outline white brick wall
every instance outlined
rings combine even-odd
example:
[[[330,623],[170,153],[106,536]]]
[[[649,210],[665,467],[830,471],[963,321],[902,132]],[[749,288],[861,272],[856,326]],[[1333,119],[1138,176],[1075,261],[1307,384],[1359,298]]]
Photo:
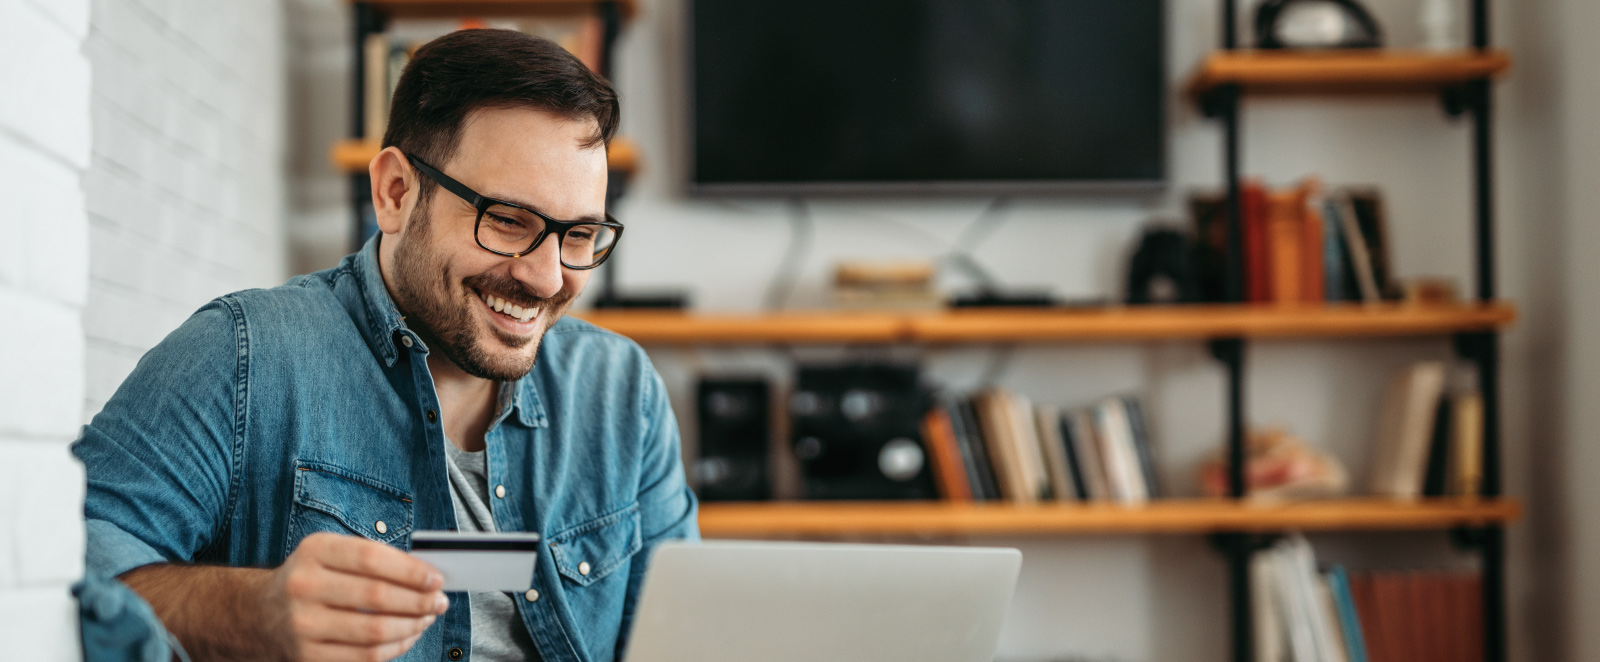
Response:
[[[283,222],[284,23],[278,0],[93,0],[85,51],[95,67],[90,113],[95,135],[84,187],[89,217],[88,305],[83,320],[87,338],[85,418],[99,411],[143,354],[207,300],[235,290],[276,285],[286,277]]]
[[[81,519],[84,477],[81,467],[69,454],[66,446],[76,435],[84,391],[85,346],[82,313],[88,290],[88,229],[81,182],[90,158],[90,64],[82,50],[88,27],[88,0],[0,0],[0,198],[7,206],[0,213],[0,660],[76,660],[79,656],[75,606],[67,587],[82,575],[84,546]]]

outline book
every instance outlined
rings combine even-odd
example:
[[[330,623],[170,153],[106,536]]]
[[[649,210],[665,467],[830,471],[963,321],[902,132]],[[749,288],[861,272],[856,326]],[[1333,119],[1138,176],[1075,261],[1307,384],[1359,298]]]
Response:
[[[1345,651],[1349,662],[1368,662],[1363,632],[1350,586],[1348,573],[1342,565],[1334,565],[1325,574],[1337,613]]]
[[[924,416],[921,426],[922,435],[928,451],[929,460],[937,489],[944,500],[970,502],[973,498],[971,488],[957,443],[952,423],[946,410],[937,406],[930,409]]]
[[[1351,300],[1359,298],[1352,294],[1353,288],[1348,286],[1347,278],[1353,277],[1348,267],[1349,255],[1343,240],[1341,218],[1338,211],[1339,206],[1333,196],[1323,193],[1319,197],[1323,235],[1324,299],[1330,302]]]
[[[1061,412],[1056,421],[1063,449],[1068,465],[1076,499],[1080,501],[1087,501],[1090,497],[1086,480],[1086,472],[1081,460],[1078,456],[1076,434],[1076,427],[1073,423],[1073,415],[1068,412]]]
[[[1009,423],[1012,439],[1016,445],[1024,477],[1024,488],[1031,494],[1035,500],[1051,498],[1051,484],[1032,412],[1033,406],[1029,399],[1012,391],[1002,391],[1002,396],[1009,414]]]
[[[1445,365],[1439,361],[1422,361],[1401,370],[1392,380],[1385,394],[1379,424],[1371,490],[1376,495],[1404,499],[1416,498],[1422,494],[1426,458],[1430,438],[1445,380]]]
[[[1451,408],[1451,398],[1441,397],[1438,402],[1429,444],[1428,457],[1425,467],[1422,491],[1423,496],[1442,496],[1447,493],[1449,478],[1449,459]]]
[[[1283,662],[1287,655],[1285,636],[1285,625],[1278,606],[1278,591],[1275,559],[1272,554],[1264,552],[1253,555],[1250,563],[1252,632],[1254,644],[1254,659],[1258,662]]]
[[[1268,302],[1272,298],[1270,247],[1267,223],[1268,204],[1266,189],[1259,181],[1248,180],[1240,187],[1240,215],[1244,261],[1245,300],[1251,302]]]
[[[1214,194],[1192,194],[1189,199],[1189,210],[1194,223],[1198,246],[1198,264],[1202,301],[1219,302],[1228,300],[1226,289],[1228,247],[1228,209],[1226,196]]]
[[[1358,296],[1357,300],[1365,302],[1376,302],[1382,299],[1376,274],[1373,269],[1373,261],[1349,192],[1342,192],[1337,196],[1338,212],[1340,220],[1344,245],[1348,252],[1349,262],[1357,289]]]
[[[386,131],[390,101],[389,66],[390,42],[388,33],[367,34],[363,46],[362,90],[363,118],[363,135],[368,140],[380,140]]]
[[[1297,303],[1304,299],[1301,292],[1303,264],[1302,253],[1304,222],[1302,193],[1297,190],[1274,190],[1266,192],[1265,228],[1266,227],[1270,269],[1268,280],[1268,300],[1275,304],[1286,305]]]
[[[975,493],[983,500],[998,500],[1003,499],[979,424],[973,399],[968,397],[951,400],[952,419],[957,435],[958,442],[962,448],[970,457],[970,468],[976,479],[973,483]]]
[[[1322,659],[1329,662],[1349,662],[1349,657],[1345,646],[1337,609],[1326,575],[1314,575],[1317,624]],[[1316,573],[1314,567],[1311,572]]]
[[[1380,192],[1375,189],[1356,189],[1349,191],[1348,196],[1366,247],[1375,285],[1379,293],[1379,299],[1392,299],[1400,297],[1393,279],[1393,273],[1388,249],[1387,222]]]
[[[1127,396],[1122,399],[1138,459],[1147,497],[1153,499],[1160,498],[1163,493],[1154,460],[1154,454],[1149,433],[1149,429],[1139,398],[1132,396]]]
[[[1097,439],[1100,443],[1100,455],[1105,467],[1112,500],[1123,504],[1136,505],[1145,503],[1148,499],[1148,492],[1145,486],[1126,411],[1120,398],[1106,398],[1094,407],[1094,417]]]
[[[1448,493],[1463,496],[1476,496],[1481,494],[1483,478],[1484,403],[1480,392],[1465,392],[1452,397],[1450,429],[1450,468],[1448,472],[1451,482]]]
[[[1002,392],[993,390],[974,395],[974,402],[982,438],[991,458],[1000,493],[1004,499],[1021,503],[1032,503],[1037,501],[1037,494],[1031,490],[1032,479],[1021,455],[1021,450],[1014,434],[1011,410]]]
[[[1066,455],[1065,446],[1060,427],[1061,414],[1057,407],[1046,405],[1035,405],[1033,413],[1036,432],[1049,479],[1052,498],[1063,501],[1078,501],[1078,493]]]
[[[1302,571],[1294,537],[1285,537],[1264,553],[1272,558],[1275,578],[1273,584],[1277,588],[1275,604],[1284,624],[1290,657],[1295,662],[1319,662],[1321,651],[1316,632],[1317,628],[1312,599],[1312,587]]]
[[[1314,180],[1308,180],[1299,187],[1299,208],[1301,215],[1301,240],[1300,301],[1307,303],[1317,303],[1325,300],[1325,238],[1319,193],[1321,185]]]
[[[1076,411],[1071,416],[1072,434],[1075,452],[1086,486],[1087,498],[1092,501],[1104,501],[1112,499],[1110,483],[1101,451],[1102,442],[1094,420],[1094,413],[1092,409]]]

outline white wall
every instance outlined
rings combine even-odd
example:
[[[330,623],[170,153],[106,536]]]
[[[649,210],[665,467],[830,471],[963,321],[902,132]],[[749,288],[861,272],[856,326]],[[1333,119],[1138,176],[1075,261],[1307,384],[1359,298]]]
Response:
[[[1494,42],[1511,50],[1518,64],[1496,89],[1500,294],[1518,302],[1523,317],[1502,342],[1506,489],[1528,500],[1529,519],[1511,528],[1510,601],[1513,660],[1600,660],[1600,637],[1589,627],[1600,615],[1600,540],[1600,506],[1586,480],[1600,465],[1592,440],[1600,433],[1600,340],[1590,339],[1600,308],[1587,294],[1600,277],[1590,256],[1600,254],[1600,199],[1600,121],[1590,119],[1600,100],[1593,68],[1599,61],[1600,8],[1591,0],[1496,0]],[[699,309],[756,310],[790,234],[781,201],[706,201],[683,198],[677,183],[682,155],[682,0],[650,0],[624,31],[616,79],[623,101],[623,132],[641,144],[645,170],[617,214],[630,225],[628,246],[617,257],[626,287],[688,287]],[[1472,268],[1469,124],[1445,117],[1432,97],[1337,99],[1249,99],[1245,111],[1244,169],[1279,184],[1313,173],[1334,184],[1378,183],[1388,195],[1395,265],[1401,276],[1448,275],[1470,292]],[[1019,545],[1026,554],[1023,580],[1002,640],[1002,656],[1035,658],[1072,653],[1113,655],[1122,660],[1221,660],[1226,654],[1225,576],[1219,556],[1197,537],[1108,536],[1054,539],[982,539],[969,542]],[[1220,131],[1177,92],[1177,84],[1216,43],[1216,0],[1169,0],[1171,189],[1165,195],[1141,199],[1019,198],[1003,224],[976,252],[1008,284],[1047,286],[1063,297],[1114,296],[1123,257],[1146,218],[1181,218],[1182,197],[1192,188],[1217,186],[1221,178]],[[1112,392],[1137,391],[1149,397],[1163,477],[1182,494],[1194,494],[1193,466],[1218,447],[1223,431],[1223,373],[1198,342],[1023,347],[1012,356],[1000,382],[1042,400],[1072,405]],[[1281,423],[1332,451],[1363,477],[1382,386],[1390,371],[1413,359],[1451,356],[1443,339],[1252,343],[1249,353],[1248,414],[1258,424]],[[349,215],[343,181],[325,164],[328,141],[344,135],[348,80],[348,9],[336,0],[295,0],[291,5],[294,36],[294,212],[296,271],[329,266],[347,247]],[[827,272],[837,258],[937,255],[989,200],[939,198],[882,200],[811,199],[818,230],[792,305],[825,306]],[[1442,534],[1321,535],[1314,540],[1325,558],[1364,567],[1470,566],[1474,557],[1452,550]],[[652,349],[680,412],[691,412],[692,380],[701,371],[761,371],[784,379],[787,359],[766,350]],[[960,388],[972,386],[992,356],[990,347],[926,349],[932,379]],[[1394,47],[1419,45],[1419,0],[1368,0]]]
[[[208,0],[95,0],[85,49],[96,70],[91,108],[95,139],[85,181],[90,228],[89,303],[83,318],[88,342],[84,419],[99,411],[141,356],[208,300],[231,291],[280,284],[288,274],[284,222],[285,33],[282,4],[277,0],[215,2]]]
[[[75,660],[79,657],[76,606],[67,589],[83,573],[83,468],[68,454],[67,445],[76,435],[84,390],[83,310],[88,286],[88,231],[81,181],[89,160],[90,64],[82,52],[89,14],[88,0],[0,0],[0,198],[6,206],[0,213],[0,659]]]

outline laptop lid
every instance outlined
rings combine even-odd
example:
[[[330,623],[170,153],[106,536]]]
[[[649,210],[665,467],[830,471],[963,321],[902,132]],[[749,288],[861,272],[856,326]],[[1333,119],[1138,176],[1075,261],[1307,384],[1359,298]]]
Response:
[[[629,662],[990,662],[1020,568],[1020,551],[993,548],[714,541],[701,543],[666,543],[655,550],[640,598],[625,659]]]

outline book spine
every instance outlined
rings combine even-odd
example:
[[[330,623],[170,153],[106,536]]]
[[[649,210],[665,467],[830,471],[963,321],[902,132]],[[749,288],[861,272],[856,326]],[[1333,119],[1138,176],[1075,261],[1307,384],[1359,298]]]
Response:
[[[1082,460],[1079,456],[1078,448],[1081,444],[1077,438],[1077,428],[1072,422],[1072,413],[1064,412],[1057,418],[1057,424],[1060,430],[1063,449],[1071,475],[1072,482],[1075,488],[1076,496],[1079,501],[1088,501],[1090,497],[1087,482],[1087,474]]]
[[[1093,409],[1076,412],[1073,416],[1075,433],[1074,438],[1078,442],[1077,451],[1084,470],[1089,499],[1095,501],[1103,501],[1112,499],[1112,492],[1106,462],[1100,450],[1103,446]]]
[[[1106,467],[1113,499],[1123,504],[1143,504],[1148,498],[1138,466],[1137,456],[1121,401],[1115,397],[1104,401],[1096,407],[1097,434],[1101,442],[1101,454]]]
[[[1302,302],[1314,303],[1323,301],[1325,297],[1326,251],[1324,247],[1325,234],[1320,202],[1313,184],[1302,185],[1298,207],[1302,216],[1301,240],[1301,272],[1302,281],[1300,291]]]
[[[943,408],[934,407],[925,414],[922,424],[922,432],[938,490],[945,500],[967,502],[972,501],[972,494],[964,472],[951,423]]]
[[[1381,295],[1373,270],[1371,256],[1352,202],[1349,193],[1341,193],[1338,198],[1339,202],[1339,212],[1345,245],[1349,251],[1350,263],[1354,272],[1360,300],[1369,303],[1381,301]]]
[[[1324,261],[1324,299],[1330,302],[1343,301],[1349,299],[1345,287],[1346,273],[1345,268],[1348,258],[1345,254],[1337,206],[1330,196],[1321,196]]]
[[[988,498],[984,491],[978,471],[978,465],[970,445],[970,434],[961,416],[959,402],[956,397],[947,395],[936,400],[936,406],[944,411],[946,418],[949,422],[963,471],[972,494],[973,500],[980,501]]]
[[[1154,453],[1147,423],[1139,397],[1126,396],[1122,400],[1145,488],[1148,497],[1154,499],[1162,497],[1161,484],[1154,460]]]
[[[1452,492],[1458,495],[1475,497],[1481,494],[1483,475],[1483,451],[1484,405],[1481,393],[1471,392],[1455,396],[1451,426],[1452,457],[1455,464]]]
[[[1292,304],[1301,301],[1302,240],[1301,236],[1303,211],[1298,192],[1290,191],[1275,191],[1268,194],[1267,225],[1269,236],[1269,257],[1271,266],[1270,289],[1270,301],[1280,305]]]
[[[1341,565],[1335,565],[1327,573],[1328,582],[1333,596],[1339,619],[1340,628],[1349,662],[1368,662],[1365,641],[1346,569]]]
[[[1246,300],[1252,302],[1268,302],[1271,296],[1270,256],[1266,224],[1267,203],[1265,190],[1259,182],[1247,182],[1241,192],[1241,219],[1245,268]]]
[[[1049,477],[1052,497],[1057,500],[1071,501],[1076,499],[1076,489],[1072,482],[1071,473],[1066,459],[1058,423],[1060,418],[1059,412],[1054,406],[1036,405],[1033,412],[1036,433]]]
[[[1002,500],[1004,496],[1000,490],[993,462],[988,453],[988,443],[983,434],[977,411],[977,403],[974,398],[969,397],[959,400],[959,417],[967,434],[968,445],[971,450],[975,467],[985,500]]]

